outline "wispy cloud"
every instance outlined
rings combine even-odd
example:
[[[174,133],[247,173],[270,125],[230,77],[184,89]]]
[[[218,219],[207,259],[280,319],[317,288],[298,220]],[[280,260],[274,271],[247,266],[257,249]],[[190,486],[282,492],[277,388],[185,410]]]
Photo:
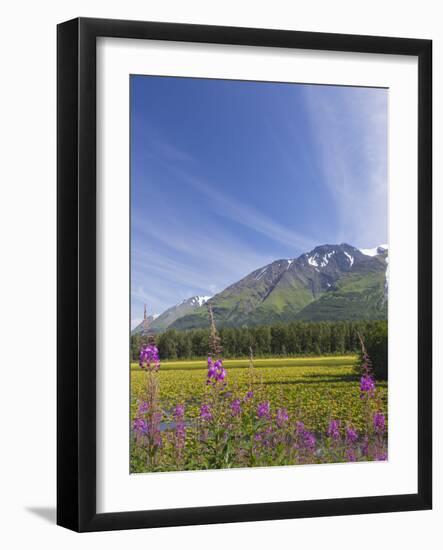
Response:
[[[262,254],[249,247],[225,231],[219,230],[216,236],[209,231],[199,231],[177,220],[166,219],[161,225],[146,224],[135,216],[132,224],[137,232],[136,244],[132,250],[132,267],[131,274],[133,287],[132,296],[135,301],[149,303],[151,307],[163,309],[195,294],[213,295],[260,266],[268,263],[274,259],[271,255]]]
[[[221,184],[210,185],[202,178],[183,172],[180,173],[181,178],[207,197],[212,205],[214,213],[229,219],[267,237],[294,250],[304,251],[315,245],[315,241],[307,236],[294,231],[265,215],[252,206],[245,203],[240,203],[235,199],[230,197],[220,190]]]
[[[337,239],[362,246],[372,246],[386,240],[387,226],[387,90],[361,89],[354,89],[352,95],[335,87],[326,96],[323,89],[314,87],[305,93],[305,100],[312,131],[311,139],[317,146],[324,183],[334,201],[334,207],[339,225],[337,229]]]

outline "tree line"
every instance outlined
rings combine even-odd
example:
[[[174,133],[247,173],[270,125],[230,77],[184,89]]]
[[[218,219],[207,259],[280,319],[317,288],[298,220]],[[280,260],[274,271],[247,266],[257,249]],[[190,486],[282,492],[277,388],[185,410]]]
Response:
[[[237,358],[249,356],[251,348],[255,357],[280,356],[294,356],[356,353],[360,351],[359,333],[364,339],[370,339],[373,334],[383,334],[387,340],[387,321],[340,321],[310,322],[296,321],[283,324],[278,324],[262,326],[229,328],[223,328],[218,331],[223,349],[223,358]],[[182,331],[171,329],[155,336],[161,359],[193,359],[207,356],[209,344],[209,329],[197,329]],[[131,351],[133,360],[137,362],[140,346],[147,342],[147,337],[142,335],[131,335]]]

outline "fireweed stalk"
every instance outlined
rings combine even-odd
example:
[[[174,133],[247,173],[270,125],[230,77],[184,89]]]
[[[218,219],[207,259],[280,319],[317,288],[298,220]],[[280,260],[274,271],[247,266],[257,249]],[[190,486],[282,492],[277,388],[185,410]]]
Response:
[[[174,407],[173,417],[175,425],[173,442],[175,463],[178,465],[182,465],[186,438],[186,426],[184,418],[185,412],[185,404],[179,404]]]
[[[362,456],[372,459],[379,460],[387,460],[387,448],[385,424],[386,422],[385,416],[380,412],[381,404],[377,391],[371,360],[368,354],[362,338],[360,334],[358,334],[361,346],[362,354],[361,374],[360,383],[360,399],[364,401],[365,432],[361,449]]]
[[[357,461],[357,452],[358,448],[357,444],[358,438],[358,434],[357,430],[352,427],[352,425],[348,425],[345,430],[345,458],[344,456],[346,462],[353,462]]]
[[[362,362],[360,366],[360,371],[361,375],[360,380],[360,398],[363,402],[365,423],[366,424],[365,435],[369,436],[371,432],[372,410],[372,402],[376,395],[376,386],[371,361],[366,349],[363,339],[359,333],[357,338],[359,338],[362,352]]]
[[[139,357],[139,365],[142,370],[146,372],[144,395],[144,399],[139,406],[138,410],[138,414],[134,420],[134,429],[137,438],[142,440],[146,453],[146,461],[148,468],[152,468],[156,466],[158,452],[162,446],[162,436],[160,427],[162,418],[162,412],[160,406],[158,372],[160,368],[160,362],[158,349],[152,337],[151,337],[147,345],[141,346]]]
[[[232,427],[227,419],[229,415],[228,409],[230,405],[226,395],[227,379],[227,371],[223,366],[221,341],[216,328],[212,307],[210,303],[207,305],[210,324],[209,353],[207,364],[206,394],[205,405],[200,408],[200,440],[205,444],[209,457],[209,467],[215,468],[231,467],[233,440]]]

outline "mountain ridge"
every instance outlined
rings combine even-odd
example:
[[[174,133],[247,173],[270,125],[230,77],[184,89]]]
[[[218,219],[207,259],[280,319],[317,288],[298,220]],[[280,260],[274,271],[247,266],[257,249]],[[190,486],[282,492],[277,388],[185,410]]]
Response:
[[[342,320],[383,319],[387,317],[388,261],[388,245],[384,244],[372,248],[360,249],[346,243],[319,245],[293,259],[279,259],[258,268],[213,296],[193,296],[166,310],[156,318],[148,320],[149,331],[161,332],[169,328],[180,330],[208,327],[209,322],[205,304],[210,303],[218,327],[231,326],[250,326],[295,320],[315,321],[324,320]],[[144,333],[144,322],[133,329],[132,334]]]
[[[263,324],[300,319],[309,320],[370,319],[386,318],[387,313],[386,300],[386,275],[388,246],[380,245],[374,249],[360,249],[345,243],[337,245],[326,244],[317,246],[312,250],[293,259],[279,259],[257,269],[214,296],[208,302],[212,307],[218,326],[238,326]],[[206,308],[202,308],[175,321],[169,326],[180,330],[208,326]]]
[[[165,310],[162,314],[154,316],[149,316],[147,319],[147,327],[150,332],[161,332],[167,328],[178,319],[190,313],[194,310],[203,306],[206,301],[212,297],[208,296],[201,296],[197,295],[183,300],[179,303]],[[141,323],[134,328],[131,332],[132,335],[141,334],[145,331],[145,325],[143,320]]]

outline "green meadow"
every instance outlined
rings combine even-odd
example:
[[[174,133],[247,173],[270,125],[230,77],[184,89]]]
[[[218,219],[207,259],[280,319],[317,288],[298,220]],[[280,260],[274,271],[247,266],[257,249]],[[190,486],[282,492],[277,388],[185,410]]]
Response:
[[[364,428],[364,403],[360,400],[359,377],[355,372],[357,356],[352,355],[334,356],[256,359],[252,369],[248,359],[232,359],[223,361],[223,366],[227,369],[228,391],[235,397],[242,397],[253,386],[254,392],[258,397],[261,393],[269,399],[273,408],[286,407],[293,417],[301,419],[309,430],[316,432],[325,432],[331,419],[338,418],[360,429]],[[200,404],[205,400],[207,367],[206,360],[162,361],[159,373],[160,399],[162,410],[172,410],[177,403],[186,404],[187,417],[192,419],[198,417]],[[140,369],[137,363],[132,363],[131,368],[131,418],[135,415],[138,400],[142,399],[146,373]],[[379,382],[377,386],[381,409],[387,414],[387,382]]]

